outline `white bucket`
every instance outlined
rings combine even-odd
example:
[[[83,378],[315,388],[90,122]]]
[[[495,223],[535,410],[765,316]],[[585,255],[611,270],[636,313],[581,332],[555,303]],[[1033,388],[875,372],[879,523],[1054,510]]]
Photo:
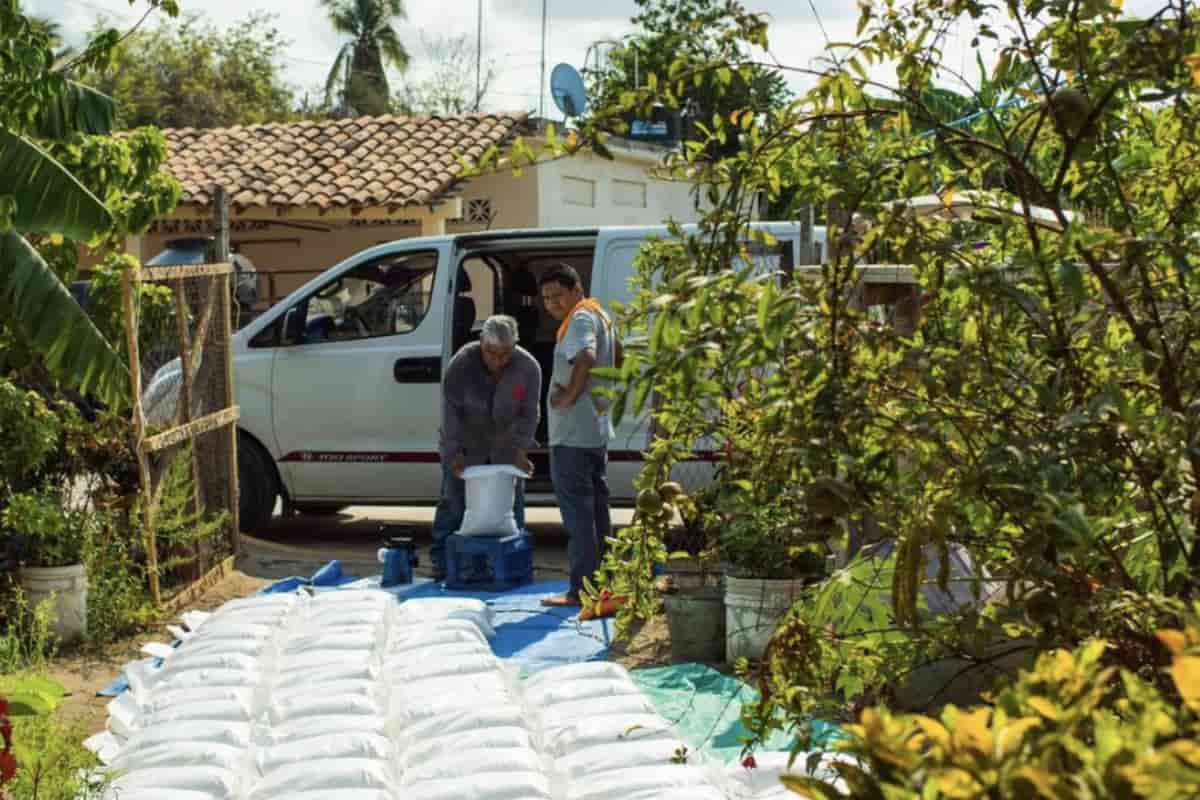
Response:
[[[787,579],[777,580],[732,577],[725,574],[726,657],[730,663],[741,657],[756,659],[761,658],[767,643],[782,616],[800,596],[805,584],[800,580]]]
[[[468,468],[462,473],[465,484],[465,515],[458,536],[511,536],[519,533],[513,509],[516,489],[516,479],[525,475],[513,465],[484,465]]]
[[[85,568],[83,564],[61,567],[22,567],[19,572],[18,582],[24,591],[26,603],[30,609],[34,609],[45,600],[53,595],[53,631],[61,641],[68,641],[84,636],[87,628],[87,594],[88,588]]]

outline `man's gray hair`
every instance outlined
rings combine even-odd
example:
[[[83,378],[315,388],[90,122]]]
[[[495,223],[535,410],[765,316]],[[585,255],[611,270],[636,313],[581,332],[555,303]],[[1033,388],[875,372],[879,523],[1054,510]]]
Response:
[[[511,316],[500,314],[489,316],[483,324],[480,337],[481,343],[504,348],[514,348],[519,339],[519,330],[517,321]]]

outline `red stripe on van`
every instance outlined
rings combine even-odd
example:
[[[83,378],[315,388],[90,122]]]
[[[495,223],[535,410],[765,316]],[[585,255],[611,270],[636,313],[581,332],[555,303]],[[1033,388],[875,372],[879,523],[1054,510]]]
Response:
[[[379,452],[315,451],[292,451],[278,460],[282,462],[307,463],[370,463],[433,464],[441,463],[438,452],[422,451]],[[623,463],[630,462],[640,462],[644,460],[644,452],[636,450],[610,450],[608,454],[610,461]],[[715,451],[694,451],[693,460],[710,462],[719,460],[719,454]]]

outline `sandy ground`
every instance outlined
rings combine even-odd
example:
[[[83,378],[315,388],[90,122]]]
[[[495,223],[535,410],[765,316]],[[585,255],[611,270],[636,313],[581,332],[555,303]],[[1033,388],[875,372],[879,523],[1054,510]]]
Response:
[[[377,574],[379,567],[374,558],[381,539],[380,525],[404,526],[417,543],[421,565],[417,572],[427,573],[429,532],[433,512],[432,508],[351,508],[341,513],[324,517],[277,518],[268,530],[244,538],[236,570],[200,597],[189,608],[205,610],[215,608],[229,600],[250,595],[275,579],[295,575],[308,576],[333,558],[341,560],[346,573],[360,575]],[[95,694],[115,678],[125,663],[142,657],[138,650],[145,641],[167,641],[166,625],[177,621],[165,618],[134,637],[114,643],[99,653],[71,654],[55,660],[50,674],[70,692],[63,705],[63,714],[81,722],[89,732],[98,732],[105,727],[109,699]],[[538,581],[560,580],[566,577],[566,541],[556,509],[531,509],[528,524],[535,537],[535,574]],[[630,640],[613,646],[611,658],[631,669],[670,662],[670,639],[665,619],[661,617],[636,627]],[[628,524],[628,511],[614,511],[614,524]]]

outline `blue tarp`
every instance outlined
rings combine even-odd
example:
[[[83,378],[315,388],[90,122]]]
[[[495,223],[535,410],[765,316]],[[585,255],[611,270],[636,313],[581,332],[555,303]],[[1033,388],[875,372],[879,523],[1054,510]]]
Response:
[[[397,593],[404,599],[435,597],[465,597],[481,599],[494,610],[496,636],[491,642],[494,651],[499,657],[512,660],[519,666],[523,675],[531,674],[547,667],[606,658],[612,639],[609,619],[582,621],[577,620],[578,608],[548,608],[541,606],[541,599],[567,591],[567,581],[542,582],[516,588],[502,593],[449,590],[425,579]]]

